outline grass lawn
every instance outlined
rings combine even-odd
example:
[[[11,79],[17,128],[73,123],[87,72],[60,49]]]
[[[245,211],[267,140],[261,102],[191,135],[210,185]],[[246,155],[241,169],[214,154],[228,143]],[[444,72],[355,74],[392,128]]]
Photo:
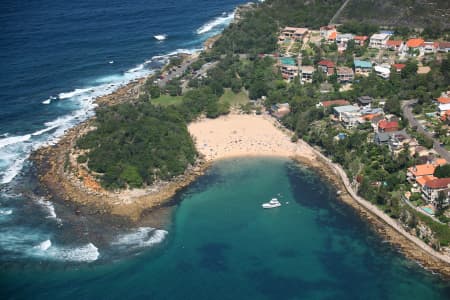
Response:
[[[175,96],[165,95],[166,94],[162,95],[158,98],[154,99],[151,99],[151,102],[155,105],[167,106],[172,105],[176,105],[181,104],[183,97],[181,96]]]
[[[219,101],[222,103],[228,102],[231,106],[235,106],[248,103],[249,99],[246,93],[242,91],[236,94],[235,94],[229,89],[225,89],[225,90],[224,94],[220,97]]]

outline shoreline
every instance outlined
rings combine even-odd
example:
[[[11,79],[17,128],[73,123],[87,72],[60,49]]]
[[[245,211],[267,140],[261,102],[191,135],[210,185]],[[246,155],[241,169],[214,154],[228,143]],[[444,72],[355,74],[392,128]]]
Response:
[[[284,128],[272,117],[262,116],[273,128],[285,136],[281,148],[285,147],[288,143],[296,149],[281,150],[273,148],[261,151],[261,147],[252,148],[256,151],[241,150],[218,154],[204,153],[197,148],[203,155],[200,160],[183,174],[168,182],[160,182],[145,189],[133,190],[117,193],[100,190],[93,190],[79,184],[79,179],[65,169],[65,162],[78,137],[91,126],[95,116],[68,130],[55,145],[43,147],[33,152],[30,159],[37,165],[39,181],[44,186],[52,200],[65,202],[95,209],[101,214],[108,214],[126,217],[136,223],[145,213],[152,212],[157,213],[158,209],[170,204],[171,198],[179,191],[189,185],[205,172],[211,164],[219,160],[241,157],[280,157],[289,158],[305,166],[313,169],[332,185],[342,192],[337,198],[353,208],[361,217],[368,221],[377,233],[397,248],[408,258],[418,262],[424,268],[450,278],[450,257],[434,250],[416,237],[409,233],[377,207],[360,197],[354,192],[342,167],[333,163],[316,149],[302,140],[292,144],[289,136],[290,132]],[[107,105],[114,105],[127,101],[135,101],[139,96],[141,87],[150,76],[134,80],[111,94],[97,98],[95,102],[100,106]],[[214,43],[213,37],[205,41],[204,52]],[[238,115],[232,114],[211,121],[234,116],[244,119],[246,115]],[[205,122],[205,118],[188,125]],[[192,58],[197,52],[187,56]],[[260,131],[265,131],[255,126]],[[274,140],[269,137],[269,142]],[[206,126],[210,132],[210,127]]]
[[[450,278],[450,257],[434,250],[419,239],[408,232],[391,218],[372,204],[356,195],[349,183],[347,176],[341,167],[333,163],[316,149],[302,140],[295,143],[290,142],[289,131],[278,126],[278,121],[268,116],[253,116],[233,114],[215,119],[201,119],[190,124],[190,130],[193,124],[200,125],[207,128],[211,135],[216,135],[222,138],[227,135],[217,134],[211,126],[210,122],[229,122],[234,119],[252,121],[258,120],[272,126],[273,131],[284,137],[285,141],[294,147],[296,151],[274,152],[269,146],[269,151],[262,151],[256,147],[253,152],[247,150],[221,154],[213,157],[204,157],[200,164],[190,169],[180,178],[153,186],[150,193],[141,194],[142,190],[125,192],[121,197],[129,197],[127,203],[117,202],[119,198],[116,193],[94,194],[77,186],[67,177],[63,167],[66,153],[72,146],[83,126],[89,126],[89,120],[71,129],[61,140],[57,145],[37,150],[32,160],[38,163],[39,180],[47,188],[52,199],[61,199],[75,204],[93,208],[101,214],[108,214],[130,218],[131,222],[138,223],[142,216],[151,212],[157,214],[159,209],[171,205],[171,199],[178,192],[192,183],[217,161],[240,157],[278,157],[287,158],[312,169],[342,193],[337,198],[353,208],[360,217],[368,221],[377,233],[395,247],[406,257],[417,262],[424,268]],[[265,132],[272,141],[279,143],[278,139]],[[197,148],[199,140],[195,139]],[[259,131],[261,126],[255,126]],[[282,148],[286,144],[279,144]]]

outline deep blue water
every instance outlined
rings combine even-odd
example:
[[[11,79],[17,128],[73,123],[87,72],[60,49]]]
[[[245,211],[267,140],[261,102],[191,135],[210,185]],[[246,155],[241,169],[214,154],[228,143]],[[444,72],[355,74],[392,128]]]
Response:
[[[0,2],[0,64],[2,71],[0,79],[0,183],[10,182],[23,165],[22,161],[33,149],[56,136],[60,136],[64,130],[83,119],[92,111],[92,97],[110,92],[119,85],[148,74],[158,61],[154,56],[161,56],[180,51],[192,51],[200,48],[206,38],[221,31],[231,19],[231,14],[236,5],[245,2],[241,0],[197,0],[165,1],[147,0],[129,1],[105,0],[83,1],[49,0],[17,1],[5,0]],[[168,34],[168,39],[160,43],[152,37],[157,34]]]

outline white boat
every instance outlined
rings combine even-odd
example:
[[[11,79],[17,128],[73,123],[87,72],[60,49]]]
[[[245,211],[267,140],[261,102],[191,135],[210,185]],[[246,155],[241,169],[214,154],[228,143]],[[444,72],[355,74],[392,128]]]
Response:
[[[262,204],[262,207],[266,209],[280,207],[281,205],[281,204],[278,200],[277,198],[272,198],[269,202]]]
[[[165,34],[160,34],[158,35],[154,35],[154,38],[159,41],[162,41],[166,39],[167,37],[167,35]]]

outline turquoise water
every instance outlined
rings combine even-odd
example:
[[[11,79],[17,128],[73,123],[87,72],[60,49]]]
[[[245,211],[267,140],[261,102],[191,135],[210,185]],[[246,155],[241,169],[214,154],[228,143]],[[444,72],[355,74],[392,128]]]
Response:
[[[63,264],[24,265],[3,269],[0,284],[2,294],[8,299],[227,299],[450,299],[450,285],[418,267],[415,263],[404,258],[378,237],[352,210],[335,199],[335,192],[311,171],[301,168],[286,160],[261,158],[229,160],[218,163],[203,177],[177,196],[178,204],[165,240],[139,254],[113,261],[102,260],[89,264],[70,266]],[[263,210],[261,204],[277,196],[283,204],[279,209]]]

